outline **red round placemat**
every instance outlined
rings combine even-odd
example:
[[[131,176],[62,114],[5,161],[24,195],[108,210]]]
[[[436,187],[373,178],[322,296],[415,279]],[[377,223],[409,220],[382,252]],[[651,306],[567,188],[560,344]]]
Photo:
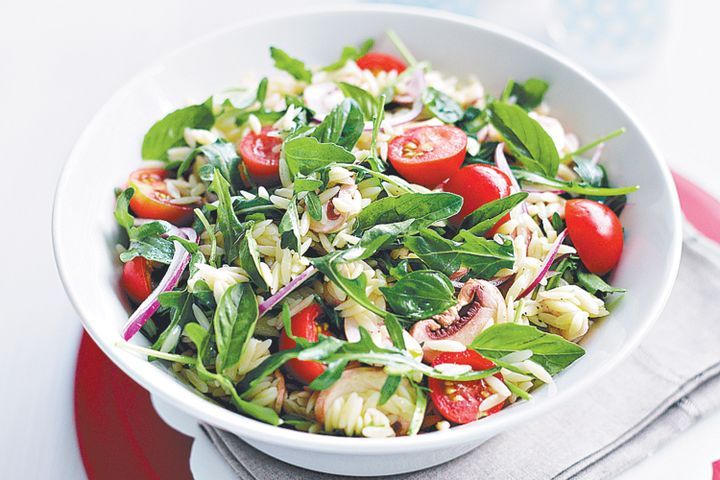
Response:
[[[106,357],[89,336],[84,334],[78,354],[75,382],[75,421],[79,447],[87,475],[90,480],[100,480],[129,479],[138,480],[171,478],[175,480],[190,479],[189,458],[192,440],[167,426],[156,413],[151,403],[149,394],[120,370]],[[720,202],[682,176],[674,174],[683,211],[688,219],[696,228],[715,241],[720,242]]]

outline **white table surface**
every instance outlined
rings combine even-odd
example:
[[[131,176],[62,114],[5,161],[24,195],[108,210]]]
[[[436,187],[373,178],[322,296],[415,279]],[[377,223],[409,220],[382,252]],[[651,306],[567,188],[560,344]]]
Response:
[[[115,89],[157,58],[195,37],[254,15],[265,14],[299,2],[276,0],[272,2],[156,0],[112,2],[81,0],[58,2],[31,0],[18,2],[0,1],[0,136],[5,187],[2,191],[3,216],[0,249],[3,260],[0,289],[4,310],[2,317],[4,347],[0,359],[5,368],[0,397],[0,478],[47,479],[85,478],[74,434],[72,407],[74,362],[82,327],[63,291],[53,263],[50,234],[52,197],[59,172],[76,138],[95,112]],[[668,31],[670,47],[653,67],[631,78],[608,80],[609,85],[635,112],[666,153],[669,164],[715,194],[720,194],[720,177],[717,173],[718,116],[720,100],[716,87],[720,70],[715,47],[720,44],[720,3],[692,0],[675,9],[673,28]],[[624,478],[709,478],[711,461],[720,458],[720,413],[708,417],[632,471]],[[531,33],[539,31],[537,10],[540,4],[531,0],[504,0],[490,16],[493,20]],[[321,0],[304,0],[305,5],[325,3]]]

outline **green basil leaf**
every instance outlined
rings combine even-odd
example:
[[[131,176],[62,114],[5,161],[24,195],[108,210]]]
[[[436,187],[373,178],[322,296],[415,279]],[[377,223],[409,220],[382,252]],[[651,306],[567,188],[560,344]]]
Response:
[[[427,87],[423,93],[422,100],[426,108],[437,118],[445,123],[452,124],[459,121],[463,118],[464,112],[460,105],[448,95],[432,87]]]
[[[528,170],[550,177],[556,177],[560,160],[557,149],[552,139],[545,131],[539,123],[533,119],[520,106],[493,102],[488,108],[491,115],[490,121],[508,143],[516,157]]]
[[[544,80],[536,78],[529,78],[525,83],[518,83],[511,80],[510,95],[515,97],[515,103],[524,109],[528,111],[535,109],[542,103],[544,96],[549,88],[549,84]]]
[[[310,217],[316,221],[322,221],[322,206],[320,202],[319,196],[313,191],[309,191],[305,197],[305,201]]]
[[[370,38],[362,42],[359,47],[349,46],[345,46],[342,51],[340,58],[335,62],[323,68],[324,71],[335,71],[340,69],[345,66],[346,63],[351,60],[357,60],[371,50],[374,44],[374,40]]]
[[[480,148],[478,152],[475,156],[466,155],[465,159],[464,164],[468,165],[477,164],[488,164],[495,165],[494,156],[499,142],[493,141],[485,141],[480,144]]]
[[[420,270],[411,272],[401,278],[390,287],[384,287],[380,288],[390,307],[396,314],[415,320],[422,320],[443,312],[455,305],[454,288],[449,279],[442,273],[430,270]]]
[[[233,285],[226,290],[217,306],[214,317],[213,322],[218,352],[218,367],[221,373],[239,363],[242,354],[251,338],[254,331],[258,316],[258,308],[257,299],[252,289],[247,283]]]
[[[358,214],[356,232],[362,232],[375,225],[402,222],[410,219],[414,220],[407,234],[411,234],[436,222],[450,217],[458,213],[462,206],[463,200],[460,196],[446,192],[433,192],[429,193],[408,193],[395,197],[388,197],[372,202]]]
[[[225,257],[228,264],[233,263],[238,257],[240,249],[240,244],[243,237],[244,229],[234,212],[232,200],[230,196],[230,185],[223,175],[216,169],[209,190],[216,194],[218,198],[217,215],[217,223],[223,237]]]
[[[275,67],[288,73],[294,77],[295,79],[309,83],[312,81],[312,73],[306,66],[304,62],[290,56],[282,50],[274,47],[270,47],[270,54],[275,63]]]
[[[134,258],[140,256],[149,260],[165,264],[170,264],[174,255],[175,249],[173,242],[158,236],[148,236],[138,240],[131,241],[130,246],[127,250],[120,255],[121,262],[129,262]]]
[[[508,213],[516,206],[527,198],[528,193],[524,192],[519,192],[506,197],[492,201],[483,205],[474,211],[465,218],[462,223],[462,227],[472,234],[478,236],[483,235],[494,226]]]
[[[355,145],[362,134],[364,127],[364,119],[363,114],[356,102],[350,99],[345,99],[328,114],[321,124],[317,126],[311,136],[318,139],[320,143],[330,143],[338,145],[350,151]]]
[[[344,96],[355,101],[363,115],[365,120],[370,121],[376,116],[379,107],[376,98],[371,94],[365,90],[357,86],[344,82],[340,82],[338,85]]]
[[[366,230],[362,235],[359,246],[365,247],[375,251],[399,237],[407,234],[412,231],[412,227],[416,220],[411,218],[407,220],[393,223],[376,225]]]
[[[543,366],[552,375],[557,374],[571,364],[585,353],[582,347],[557,335],[543,332],[532,326],[507,323],[492,326],[484,331],[471,343],[470,348],[491,359],[498,359],[512,352],[530,349],[533,353],[532,360]]]
[[[128,233],[134,224],[134,217],[129,212],[129,204],[135,190],[131,187],[121,192],[117,197],[114,213],[115,218],[118,224],[124,228]]]
[[[578,271],[577,274],[577,281],[578,285],[593,295],[600,294],[625,293],[626,289],[614,287],[605,282],[600,276],[588,272]]]
[[[324,183],[322,180],[318,180],[309,178],[296,178],[293,185],[294,193],[308,192],[312,192],[323,187]]]
[[[299,137],[286,142],[283,149],[287,165],[289,170],[292,175],[302,174],[307,175],[317,170],[334,163],[348,164],[355,162],[355,156],[343,147],[330,143],[320,143],[316,138],[310,137]]]
[[[499,244],[494,241],[474,236],[466,231],[461,231],[459,235],[463,243],[448,240],[431,230],[427,229],[420,232],[419,235],[406,238],[405,246],[418,256],[429,268],[439,271],[449,276],[462,267],[468,268],[470,275],[476,278],[489,279],[503,268],[512,268],[514,259],[512,242],[508,240],[503,244]]]
[[[210,129],[214,122],[214,117],[211,109],[206,104],[189,106],[170,113],[154,124],[144,136],[141,152],[142,158],[146,160],[167,160],[167,150],[174,147],[186,145],[184,138],[185,128]]]
[[[257,243],[250,231],[251,225],[249,225],[248,229],[241,239],[239,247],[238,258],[239,264],[247,273],[254,285],[261,290],[267,290],[268,286],[260,271],[260,260]]]

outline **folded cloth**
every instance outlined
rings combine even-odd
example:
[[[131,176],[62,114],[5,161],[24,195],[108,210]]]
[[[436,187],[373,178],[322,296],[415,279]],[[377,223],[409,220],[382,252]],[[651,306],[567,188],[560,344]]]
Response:
[[[593,479],[613,477],[646,457],[671,437],[690,426],[701,416],[720,407],[720,247],[696,235],[688,235],[685,240],[679,276],[665,311],[641,344],[630,357],[587,391],[576,396],[554,412],[491,439],[473,451],[449,463],[401,476],[408,479],[429,480],[450,478],[525,479]],[[232,434],[207,426],[203,426],[212,442],[241,479],[273,480],[338,478],[285,464],[254,449]]]

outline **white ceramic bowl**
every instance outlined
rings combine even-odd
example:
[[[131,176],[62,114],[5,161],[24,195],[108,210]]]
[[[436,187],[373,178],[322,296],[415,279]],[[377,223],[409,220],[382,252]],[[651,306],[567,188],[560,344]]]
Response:
[[[120,368],[154,394],[200,420],[235,433],[253,446],[286,462],[320,471],[352,475],[375,475],[407,472],[439,464],[469,451],[494,435],[551,410],[562,409],[564,400],[597,380],[632,349],[660,313],[676,275],[681,247],[679,202],[668,171],[659,154],[631,116],[607,90],[570,63],[540,45],[478,21],[427,10],[376,6],[352,6],[289,14],[242,24],[197,41],[165,58],[117,92],[92,121],[76,145],[62,175],[56,195],[53,230],[56,259],[63,283],[89,334]],[[113,217],[113,189],[123,184],[131,170],[139,166],[141,138],[150,125],[169,111],[234,85],[248,71],[264,72],[272,69],[267,47],[274,44],[309,62],[320,64],[336,59],[342,46],[370,37],[382,39],[387,28],[395,29],[417,56],[430,60],[437,69],[459,75],[476,74],[490,92],[500,92],[508,78],[521,79],[538,75],[552,84],[547,100],[556,115],[585,141],[625,125],[628,133],[607,145],[604,162],[614,184],[642,184],[641,190],[633,195],[622,217],[626,232],[625,253],[613,281],[630,290],[609,319],[599,323],[583,343],[588,353],[557,378],[557,394],[539,390],[532,401],[518,403],[486,419],[451,430],[401,438],[371,439],[313,435],[269,426],[217,406],[196,395],[161,368],[119,347],[121,326],[127,321],[127,307],[118,288],[119,263],[113,250],[119,231]],[[387,40],[380,40],[378,48],[390,50]]]

